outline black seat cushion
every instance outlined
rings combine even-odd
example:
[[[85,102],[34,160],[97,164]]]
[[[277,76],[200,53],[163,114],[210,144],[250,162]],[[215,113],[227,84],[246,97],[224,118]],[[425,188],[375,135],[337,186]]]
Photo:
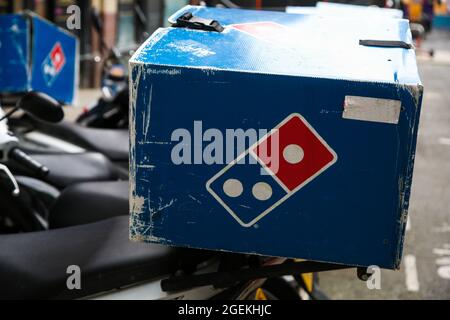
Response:
[[[84,127],[74,123],[64,122],[57,124],[44,123],[34,119],[30,119],[33,123],[34,127],[40,131],[67,141],[77,145],[88,150],[100,152],[115,162],[127,163],[129,156],[129,137],[128,130],[120,129],[97,129]]]
[[[64,190],[51,211],[50,216],[50,227],[53,229],[85,224],[91,223],[118,216],[128,215],[129,211],[129,185],[128,181],[117,181],[115,182],[95,182],[76,184]]]
[[[69,228],[35,233],[0,236],[0,299],[36,299],[79,298],[166,275],[177,269],[177,258],[179,254],[176,249],[172,249],[155,245],[133,243],[129,241],[128,216],[111,219],[97,223]],[[67,268],[72,265],[80,266],[82,274],[82,290],[69,291],[66,286],[67,276]]]
[[[31,157],[50,169],[50,174],[46,177],[46,181],[50,184],[58,188],[62,189],[77,183],[93,181],[111,181],[121,179],[129,179],[126,175],[107,158],[103,154],[91,152],[76,154],[35,154]],[[33,177],[33,173],[21,166],[11,161],[11,166],[14,172],[19,174],[26,175]]]

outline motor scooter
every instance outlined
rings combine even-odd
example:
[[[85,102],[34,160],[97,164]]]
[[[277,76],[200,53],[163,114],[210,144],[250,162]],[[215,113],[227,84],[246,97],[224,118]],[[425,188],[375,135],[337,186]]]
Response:
[[[23,125],[24,121],[20,120],[21,125],[13,124],[16,120],[12,117],[17,111],[25,112],[22,118],[36,119],[44,125],[51,126],[56,124],[63,119],[64,113],[59,103],[47,95],[36,92],[29,92],[22,97],[4,117],[4,121],[1,120],[3,137],[5,141],[13,139],[15,144],[20,146],[23,151],[33,156],[34,160],[43,164],[51,169],[49,173],[45,178],[46,182],[61,190],[75,183],[94,181],[109,181],[128,180],[128,168],[116,165],[103,154],[99,152],[89,151],[73,144],[66,148],[67,143],[62,143],[57,138],[53,138],[47,143],[43,137],[32,138],[38,133],[34,131],[29,132]],[[6,164],[16,174],[43,179],[21,161],[10,161]],[[6,134],[11,130],[14,134]]]
[[[295,270],[285,269],[285,260],[235,254],[217,253],[198,250],[168,248],[156,245],[132,243],[129,239],[128,196],[128,184],[108,183],[81,183],[68,188],[61,193],[44,182],[36,179],[14,176],[6,165],[0,164],[0,284],[0,298],[5,299],[210,299],[254,299],[259,296],[274,299],[299,299],[297,284],[287,282],[281,275],[293,274]],[[50,171],[21,152],[12,139],[2,149],[7,156],[27,163],[43,177]],[[72,269],[79,270],[81,287],[77,289],[67,285]],[[274,269],[269,268],[276,263],[278,267]]]
[[[5,120],[20,108],[32,116],[48,122],[58,122],[62,116],[59,104],[44,95],[30,92],[20,100],[15,109],[1,116],[0,151],[0,254],[0,298],[11,299],[207,299],[215,298],[228,299],[252,299],[264,297],[272,299],[299,299],[297,285],[286,281],[281,276],[289,271],[283,270],[286,260],[185,249],[177,249],[147,244],[137,244],[129,241],[128,208],[128,182],[92,182],[75,184],[61,191],[46,182],[51,170],[23,151],[19,141],[4,124]],[[82,272],[81,289],[74,289],[67,285],[68,271],[75,266]],[[35,178],[13,175],[7,164],[18,162],[35,174]],[[275,263],[283,269],[265,270]]]
[[[128,70],[128,60],[138,48],[138,45],[132,45],[127,48],[110,47],[102,40],[100,40],[101,50],[106,54],[100,55],[85,55],[81,59],[85,61],[93,61],[100,64],[102,73],[101,90],[102,96],[95,102],[84,107],[83,112],[76,121],[76,123],[85,127],[107,129],[128,129],[129,119],[129,93]],[[104,32],[103,22],[97,10],[93,9],[91,12],[91,21],[94,29],[101,39]],[[137,14],[138,21],[143,27],[146,25],[145,15]],[[149,36],[146,32],[141,37],[138,42],[142,42]],[[138,14],[141,11],[138,5],[135,9]]]
[[[13,230],[26,231],[47,230],[50,226],[50,217],[54,225],[59,227],[69,225],[86,223],[99,220],[103,217],[113,217],[127,211],[128,184],[126,175],[122,181],[115,175],[112,166],[109,176],[107,171],[108,167],[100,161],[94,162],[80,162],[80,157],[72,159],[63,154],[29,155],[22,147],[20,140],[11,132],[6,124],[6,120],[16,112],[21,110],[32,116],[48,122],[59,122],[64,115],[60,105],[54,100],[44,94],[31,92],[24,95],[18,102],[15,108],[0,116],[0,169],[3,173],[3,180],[4,198],[9,201],[1,201],[0,207],[3,212],[9,212],[8,218],[9,224]],[[115,204],[109,208],[105,208],[83,216],[83,212],[71,216],[71,207],[65,208],[64,203],[71,202],[73,198],[78,198],[80,202],[88,194],[99,200],[105,200],[107,204]],[[95,182],[96,188],[80,189],[81,182]],[[87,161],[92,154],[84,158]],[[117,202],[124,203],[121,207]]]
[[[300,300],[299,287],[295,282],[287,282],[282,275],[311,271],[311,266],[290,261],[225,253],[218,253],[196,250],[168,248],[156,245],[133,243],[128,240],[128,217],[117,217],[90,224],[40,232],[0,235],[0,299],[81,299],[104,300],[208,300],[212,299],[225,300],[276,300],[281,299]],[[70,279],[79,274],[78,286],[71,286]]]

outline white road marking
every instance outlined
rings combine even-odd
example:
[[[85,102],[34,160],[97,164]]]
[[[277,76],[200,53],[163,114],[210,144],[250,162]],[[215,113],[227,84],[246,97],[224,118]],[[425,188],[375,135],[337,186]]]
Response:
[[[407,220],[406,230],[408,233],[411,229],[411,220],[409,214]]]
[[[438,271],[437,272],[438,274],[441,278],[446,280],[450,280],[450,265],[445,265],[447,266],[443,266],[439,267]]]
[[[433,249],[433,253],[436,255],[441,256],[450,256],[450,249]]]
[[[450,146],[450,138],[447,138],[443,137],[438,140],[439,144],[447,146]]]
[[[405,257],[405,266],[406,284],[407,290],[411,292],[418,292],[420,287],[418,278],[418,274],[416,264],[416,257],[413,255],[408,255],[406,256]]]
[[[439,277],[446,280],[450,280],[450,246],[449,244],[445,244],[444,243],[443,248],[436,248],[432,251],[435,255],[442,256],[436,260],[436,264],[438,268],[437,273]],[[445,224],[446,228],[447,227],[449,226]]]
[[[450,257],[442,257],[444,258],[440,258],[436,260],[436,264],[442,266],[446,266],[446,265],[450,266]]]

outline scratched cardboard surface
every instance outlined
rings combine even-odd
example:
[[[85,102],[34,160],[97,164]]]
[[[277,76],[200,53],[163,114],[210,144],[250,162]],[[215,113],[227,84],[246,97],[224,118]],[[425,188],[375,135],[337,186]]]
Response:
[[[360,21],[278,13],[186,7],[175,15],[188,11],[199,17],[217,20],[226,27],[223,33],[171,28],[158,30],[141,48],[131,60],[131,161],[130,176],[131,220],[130,233],[133,240],[176,246],[296,258],[364,266],[373,265],[393,269],[400,265],[413,170],[417,133],[423,92],[418,74],[413,50],[394,48],[385,49],[359,46],[360,39],[399,40],[412,43],[407,20],[387,20],[383,26],[366,24]],[[308,128],[320,137],[316,139],[331,156],[323,161],[325,170],[297,188],[295,181],[291,191],[279,187],[290,175],[281,177],[281,184],[268,178],[267,183],[272,187],[274,204],[278,199],[288,199],[271,206],[272,210],[255,223],[248,223],[254,216],[248,210],[264,211],[265,207],[253,198],[249,188],[261,179],[251,165],[227,169],[227,164],[175,165],[172,160],[172,151],[177,142],[172,141],[172,133],[181,127],[193,131],[194,121],[202,121],[203,130],[213,128],[225,133],[227,129],[274,129],[291,117],[298,119],[300,128]],[[395,100],[401,102],[401,111],[396,121],[388,123],[343,118],[346,97],[365,97],[379,101]],[[226,199],[220,187],[227,178],[237,178],[245,186],[242,194],[234,199]],[[262,23],[264,28],[248,28],[247,24]],[[241,217],[249,214],[248,220],[239,221],[231,213]],[[302,173],[292,170],[293,177]]]
[[[31,90],[43,92],[66,104],[72,104],[76,96],[78,81],[78,41],[76,37],[46,21],[32,14],[25,15],[21,14],[0,15],[0,54],[2,58],[0,62],[0,93],[19,93]]]

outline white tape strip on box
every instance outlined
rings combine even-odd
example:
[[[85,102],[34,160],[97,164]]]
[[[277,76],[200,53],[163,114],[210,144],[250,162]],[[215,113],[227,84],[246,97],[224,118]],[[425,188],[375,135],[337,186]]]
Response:
[[[401,110],[401,101],[366,97],[352,96],[346,96],[345,101],[343,117],[344,119],[365,121],[393,124],[398,124]]]

